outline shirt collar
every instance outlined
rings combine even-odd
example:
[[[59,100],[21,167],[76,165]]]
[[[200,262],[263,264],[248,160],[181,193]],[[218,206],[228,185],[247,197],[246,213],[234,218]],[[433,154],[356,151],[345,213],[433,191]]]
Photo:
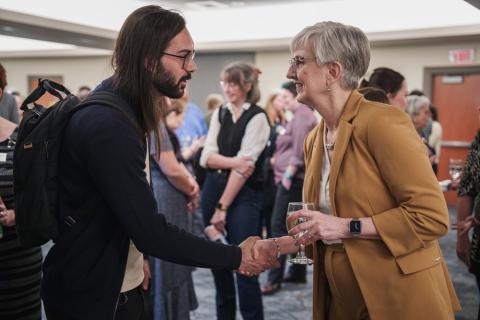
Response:
[[[228,102],[227,102],[224,107],[228,109],[231,112],[233,112],[233,107],[232,103]],[[242,105],[242,109],[246,110],[245,111],[249,109],[251,105],[250,103],[246,102]]]

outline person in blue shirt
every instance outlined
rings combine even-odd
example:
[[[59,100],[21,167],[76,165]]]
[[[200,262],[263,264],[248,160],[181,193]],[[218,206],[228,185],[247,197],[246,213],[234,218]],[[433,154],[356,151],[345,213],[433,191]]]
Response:
[[[183,121],[181,125],[175,132],[180,142],[181,149],[190,147],[194,140],[199,139],[207,135],[208,128],[204,118],[205,117],[200,107],[189,101],[188,91],[186,89],[183,96],[181,99],[186,102],[186,106],[184,112],[184,117]]]

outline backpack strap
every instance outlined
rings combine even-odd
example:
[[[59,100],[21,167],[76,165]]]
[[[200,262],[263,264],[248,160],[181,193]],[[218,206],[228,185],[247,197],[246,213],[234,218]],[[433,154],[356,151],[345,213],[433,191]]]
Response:
[[[102,105],[110,107],[120,111],[138,131],[143,141],[146,138],[138,123],[137,118],[133,110],[127,102],[120,96],[110,91],[96,91],[91,94],[71,110],[72,113],[89,106],[94,105]],[[86,201],[86,204],[68,216],[64,217],[63,221],[67,229],[70,229],[79,222],[85,222],[88,219],[84,219],[85,212],[93,212],[98,202],[98,197],[94,197]],[[61,228],[61,234],[65,233],[66,228]],[[80,217],[82,217],[81,221],[80,221]]]
[[[110,107],[115,109],[121,112],[129,121],[136,129],[141,135],[143,140],[144,133],[138,122],[137,117],[132,109],[125,99],[118,95],[110,91],[95,91],[86,98],[78,105],[71,112],[75,112],[87,106],[92,105],[102,105]]]

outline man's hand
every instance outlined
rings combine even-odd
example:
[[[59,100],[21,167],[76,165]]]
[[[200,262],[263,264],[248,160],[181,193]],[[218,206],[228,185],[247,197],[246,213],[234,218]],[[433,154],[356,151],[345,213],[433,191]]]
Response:
[[[216,209],[214,214],[211,219],[210,222],[212,224],[216,227],[216,229],[222,232],[224,231],[226,223],[226,211],[220,210],[221,209]]]
[[[151,277],[151,273],[149,265],[149,261],[146,259],[144,259],[143,269],[144,273],[144,278],[142,284],[142,286],[143,290],[147,291],[149,286],[149,284]]]
[[[249,237],[238,246],[242,249],[242,261],[238,271],[241,275],[251,276],[256,275],[274,266],[279,268],[279,264],[276,260],[276,247],[274,243],[268,243],[272,240],[261,241],[259,237]]]
[[[6,210],[0,211],[0,224],[7,227],[10,227],[15,225],[15,214],[14,210],[8,210],[4,209]]]
[[[279,249],[273,239],[268,239],[264,240],[260,240],[256,241],[252,249],[253,251],[253,256],[255,260],[259,263],[267,264],[270,266],[267,268],[273,268],[271,267],[279,268],[280,264],[277,259],[277,256],[279,256]]]

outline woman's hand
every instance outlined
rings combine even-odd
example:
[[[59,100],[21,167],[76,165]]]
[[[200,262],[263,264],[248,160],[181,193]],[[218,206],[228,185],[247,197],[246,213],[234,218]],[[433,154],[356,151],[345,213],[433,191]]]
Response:
[[[224,231],[226,223],[226,211],[218,209],[216,209],[215,212],[210,221],[211,224],[214,225],[216,229],[222,232]]]
[[[300,235],[296,242],[297,245],[301,244],[305,245],[310,244],[318,240],[336,240],[350,237],[348,224],[351,219],[345,218],[341,218],[323,213],[318,211],[302,210],[296,212],[287,218],[289,224],[299,219],[303,219],[306,221],[297,225],[288,231],[290,236]]]
[[[14,210],[8,210],[4,209],[3,211],[0,211],[0,224],[4,225],[2,226],[10,227],[15,225],[15,214]]]
[[[240,157],[235,158],[235,165],[232,169],[239,174],[245,178],[249,177],[253,174],[255,167],[252,157],[242,156]]]
[[[188,211],[193,212],[199,206],[200,188],[198,184],[195,179],[191,176],[189,176],[189,182],[191,186],[192,190],[187,196],[188,199],[187,206]]]
[[[460,221],[455,224],[452,224],[452,228],[453,230],[457,230],[458,236],[466,234],[468,235],[468,231],[473,227],[477,225],[478,225],[478,220],[472,215],[467,217],[464,221]]]
[[[193,139],[192,143],[190,146],[192,153],[195,154],[201,148],[205,145],[205,143],[206,137],[204,136],[201,137]]]

